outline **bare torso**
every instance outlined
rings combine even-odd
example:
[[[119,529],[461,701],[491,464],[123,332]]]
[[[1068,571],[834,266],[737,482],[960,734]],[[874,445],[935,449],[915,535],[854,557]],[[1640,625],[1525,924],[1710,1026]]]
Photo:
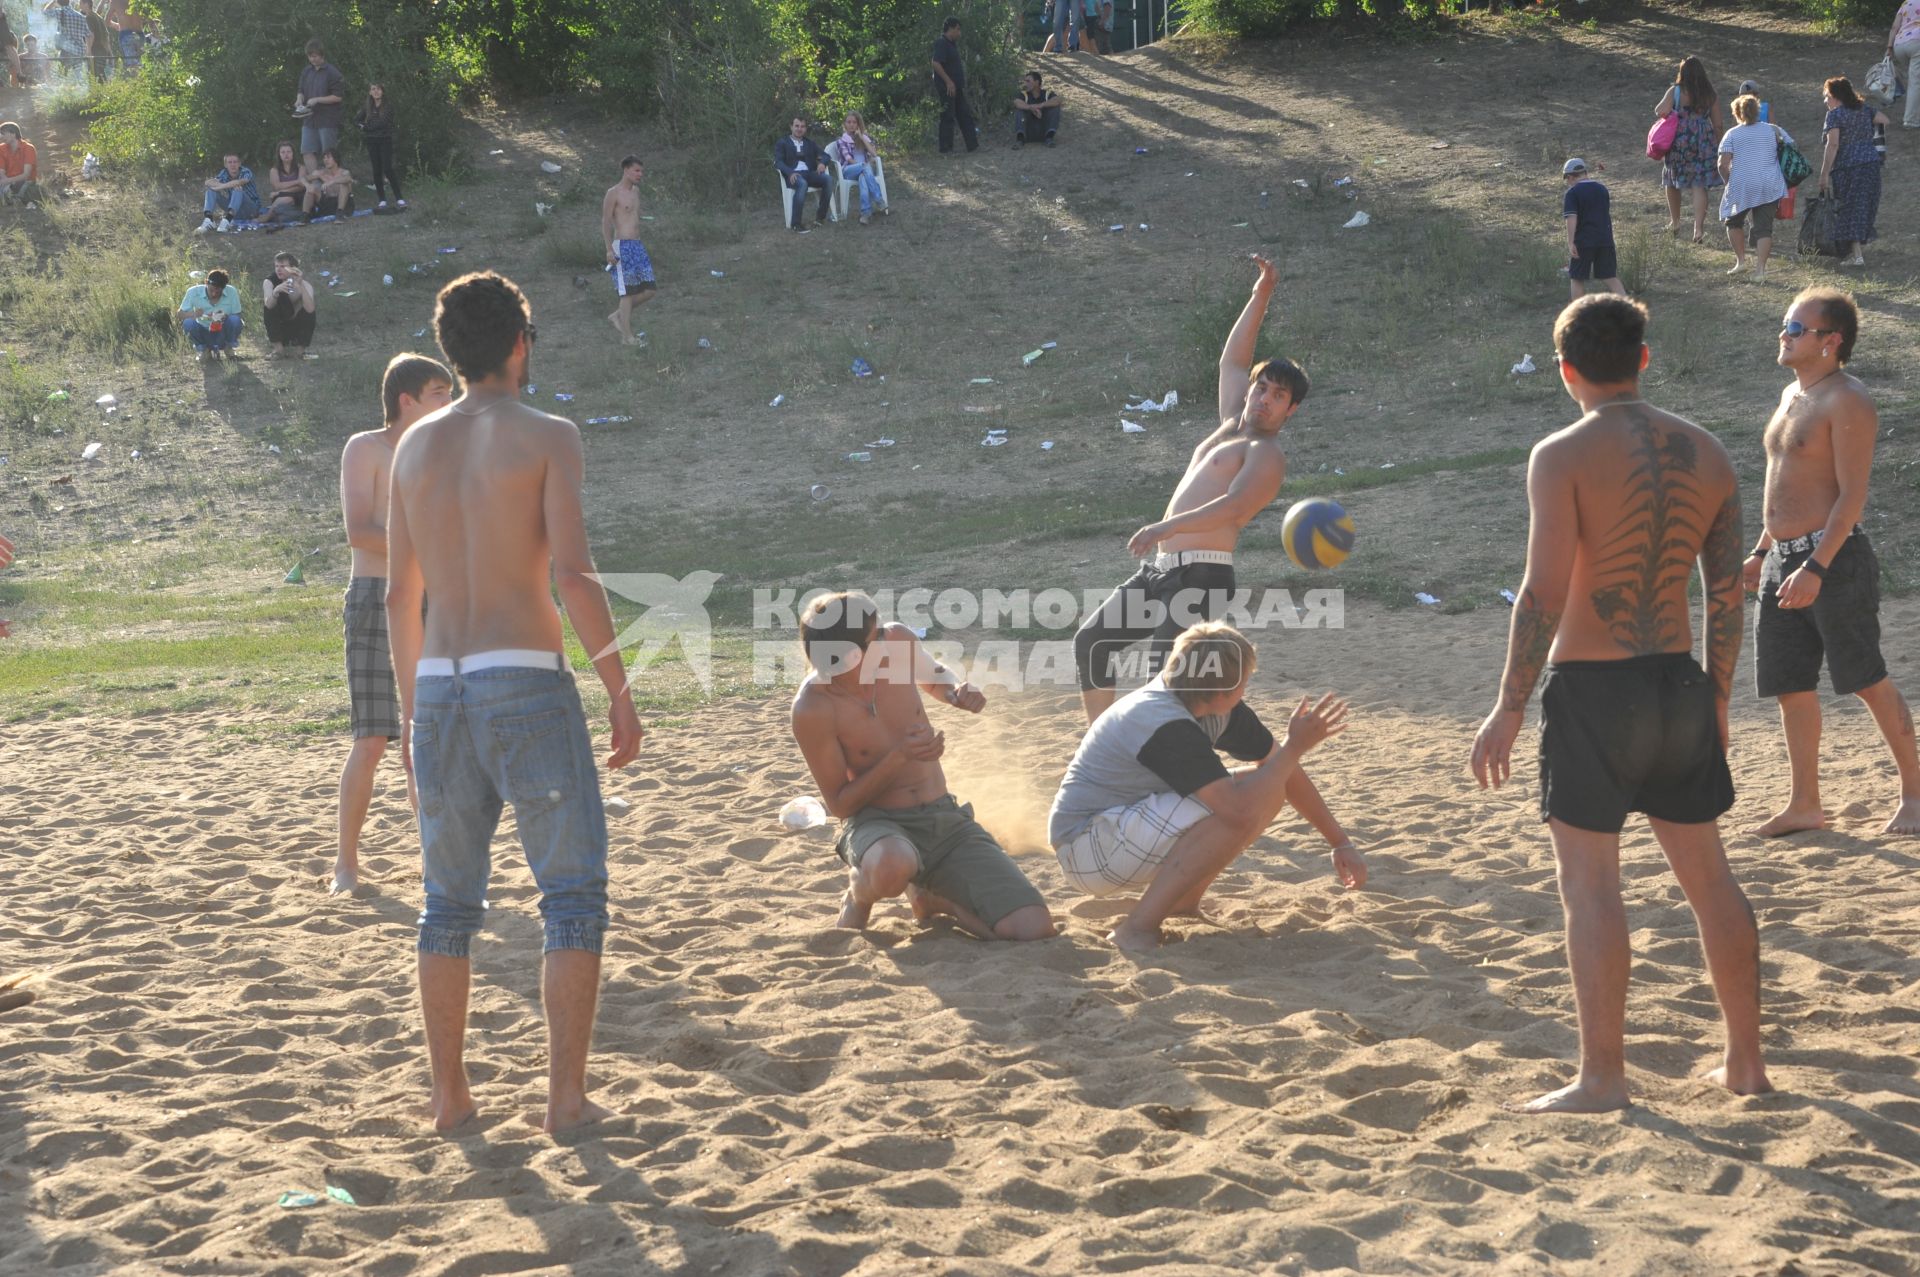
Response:
[[[639,239],[639,203],[636,189],[623,181],[611,188],[608,193],[614,239]]]
[[[857,687],[858,695],[836,691],[815,674],[805,679],[795,700],[795,713],[824,706],[831,708],[835,736],[847,762],[847,781],[864,774],[916,729],[931,731],[919,688],[903,676],[898,680],[887,678]],[[940,762],[908,761],[899,771],[889,786],[866,805],[890,810],[930,803],[948,793]],[[888,641],[878,638],[869,648],[870,659],[889,646]]]
[[[1641,402],[1606,406],[1562,432],[1553,440],[1552,467],[1572,490],[1578,533],[1568,597],[1550,655],[1551,660],[1616,660],[1631,656],[1690,651],[1694,645],[1688,585],[1709,532],[1735,488],[1732,466],[1721,444],[1706,430]]]
[[[551,586],[551,548],[544,504],[550,460],[575,427],[509,398],[489,399],[471,415],[462,408],[480,406],[471,397],[421,420],[409,432],[395,462],[392,482],[405,504],[407,530],[430,598],[422,657],[456,657],[497,649],[563,651],[561,624]]]
[[[349,440],[342,460],[343,486],[357,490],[357,496],[370,503],[362,508],[372,511],[372,521],[384,531],[388,505],[388,495],[394,447],[385,429],[358,433]],[[355,545],[352,550],[352,577],[386,578],[388,571],[387,555]],[[354,502],[349,499],[342,502],[350,507]]]
[[[1241,429],[1237,420],[1229,420],[1196,447],[1186,471],[1167,504],[1165,519],[1196,509],[1224,495],[1258,449],[1269,449],[1279,453],[1278,439],[1253,435]],[[1189,550],[1234,551],[1244,524],[1176,534],[1159,542],[1160,551],[1172,553]],[[1266,499],[1270,502],[1278,492],[1278,486]]]
[[[1833,416],[1844,400],[1866,393],[1852,376],[1843,372],[1802,395],[1797,385],[1788,385],[1763,437],[1768,460],[1763,511],[1765,529],[1776,541],[1794,538],[1825,526],[1841,493],[1833,442]]]

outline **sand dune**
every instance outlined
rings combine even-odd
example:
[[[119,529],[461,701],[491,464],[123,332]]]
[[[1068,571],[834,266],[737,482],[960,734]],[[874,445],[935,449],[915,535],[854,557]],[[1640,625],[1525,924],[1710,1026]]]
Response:
[[[1114,906],[1069,898],[1033,827],[1074,737],[1074,704],[1062,694],[1000,699],[980,721],[946,715],[956,787],[1001,829],[1066,921],[1065,938],[1035,946],[983,945],[883,906],[866,936],[825,930],[841,882],[825,831],[783,836],[773,814],[807,779],[785,732],[785,698],[717,704],[686,727],[658,730],[640,765],[609,786],[634,805],[614,821],[615,909],[593,1078],[622,1116],[593,1139],[553,1141],[520,1124],[544,1084],[532,883],[510,844],[500,850],[490,935],[478,945],[470,1053],[483,1119],[458,1139],[433,1138],[416,1116],[425,1078],[413,1001],[411,929],[420,894],[402,791],[390,773],[369,833],[369,893],[343,904],[321,894],[339,741],[238,749],[213,717],[135,723],[47,722],[10,729],[0,771],[0,972],[39,999],[0,1018],[0,1271],[471,1274],[487,1272],[845,1273],[1541,1271],[1793,1273],[1920,1272],[1920,855],[1872,838],[1892,777],[1864,711],[1840,706],[1827,741],[1837,829],[1779,844],[1734,839],[1735,862],[1762,921],[1775,1097],[1736,1099],[1693,1080],[1717,1050],[1717,1021],[1687,911],[1642,827],[1623,855],[1635,954],[1628,1054],[1639,1107],[1604,1118],[1522,1119],[1496,1106],[1565,1080],[1575,1043],[1551,863],[1530,780],[1494,797],[1473,791],[1462,764],[1501,649],[1490,617],[1354,611],[1348,631],[1277,637],[1261,674],[1267,704],[1338,679],[1362,707],[1352,732],[1311,761],[1373,863],[1369,891],[1340,893],[1307,832],[1282,823],[1220,886],[1215,915],[1145,964],[1121,959],[1099,939]],[[1743,695],[1735,732],[1740,822],[1762,818],[1779,787],[1780,745],[1762,708]],[[357,1201],[282,1210],[280,1193],[329,1185]],[[1906,604],[1889,609],[1889,634],[1920,619]]]

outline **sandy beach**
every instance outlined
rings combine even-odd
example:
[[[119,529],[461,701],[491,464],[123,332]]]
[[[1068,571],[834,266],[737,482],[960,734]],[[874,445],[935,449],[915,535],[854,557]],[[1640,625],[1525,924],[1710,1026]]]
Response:
[[[1893,774],[1864,709],[1835,704],[1825,747],[1833,830],[1775,843],[1731,837],[1732,859],[1760,917],[1773,1096],[1740,1100],[1695,1080],[1718,1053],[1718,1023],[1688,913],[1643,824],[1630,825],[1622,860],[1635,953],[1627,1051],[1638,1107],[1611,1117],[1521,1118],[1498,1107],[1566,1080],[1575,1042],[1553,873],[1530,767],[1497,796],[1474,791],[1464,760],[1503,650],[1499,617],[1353,608],[1346,630],[1275,635],[1251,698],[1265,707],[1331,684],[1356,698],[1354,728],[1311,758],[1312,771],[1372,862],[1367,890],[1343,894],[1310,832],[1285,820],[1221,880],[1212,921],[1173,926],[1174,942],[1145,962],[1120,957],[1101,937],[1116,905],[1070,898],[1038,834],[1079,720],[1066,694],[1000,697],[978,721],[947,713],[952,783],[1006,840],[1066,923],[1064,937],[1032,946],[983,944],[883,905],[866,935],[827,929],[842,880],[825,829],[785,835],[774,813],[810,784],[786,729],[786,696],[722,703],[652,734],[639,764],[611,781],[614,915],[591,1079],[620,1117],[584,1138],[551,1139],[523,1124],[544,1086],[533,885],[506,828],[498,842],[490,931],[477,945],[469,1054],[482,1117],[452,1139],[423,1128],[425,1073],[412,980],[418,863],[397,767],[385,773],[364,852],[370,888],[348,902],[323,895],[340,740],[261,747],[214,717],[20,724],[0,752],[0,975],[37,999],[0,1017],[0,1273],[855,1273],[1326,1272],[1909,1273],[1920,1271],[1920,848],[1877,839]],[[1736,829],[1765,818],[1783,787],[1778,731],[1743,672],[1735,712]],[[354,1199],[283,1209],[281,1194],[331,1187]],[[1920,610],[1908,601],[1887,608],[1887,633],[1910,632]],[[1896,678],[1916,682],[1911,646],[1890,644]]]

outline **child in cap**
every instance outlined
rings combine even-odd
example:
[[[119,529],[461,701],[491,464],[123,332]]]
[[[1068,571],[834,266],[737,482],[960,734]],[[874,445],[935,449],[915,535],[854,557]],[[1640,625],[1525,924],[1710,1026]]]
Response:
[[[1626,291],[1617,276],[1617,258],[1610,213],[1610,194],[1604,185],[1590,177],[1584,159],[1572,158],[1563,165],[1563,179],[1566,184],[1563,207],[1570,260],[1568,271],[1571,299],[1578,300],[1586,290],[1586,283],[1590,280],[1623,297]]]

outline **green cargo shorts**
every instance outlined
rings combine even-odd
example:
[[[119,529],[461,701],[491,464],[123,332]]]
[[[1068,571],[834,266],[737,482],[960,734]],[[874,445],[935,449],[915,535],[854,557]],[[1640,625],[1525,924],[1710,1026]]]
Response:
[[[920,865],[912,880],[915,885],[966,908],[991,928],[1020,908],[1044,904],[1043,898],[989,832],[973,819],[972,808],[949,795],[923,805],[897,809],[866,807],[843,824],[834,849],[841,860],[856,869],[873,844],[886,837],[901,837],[913,846]]]

